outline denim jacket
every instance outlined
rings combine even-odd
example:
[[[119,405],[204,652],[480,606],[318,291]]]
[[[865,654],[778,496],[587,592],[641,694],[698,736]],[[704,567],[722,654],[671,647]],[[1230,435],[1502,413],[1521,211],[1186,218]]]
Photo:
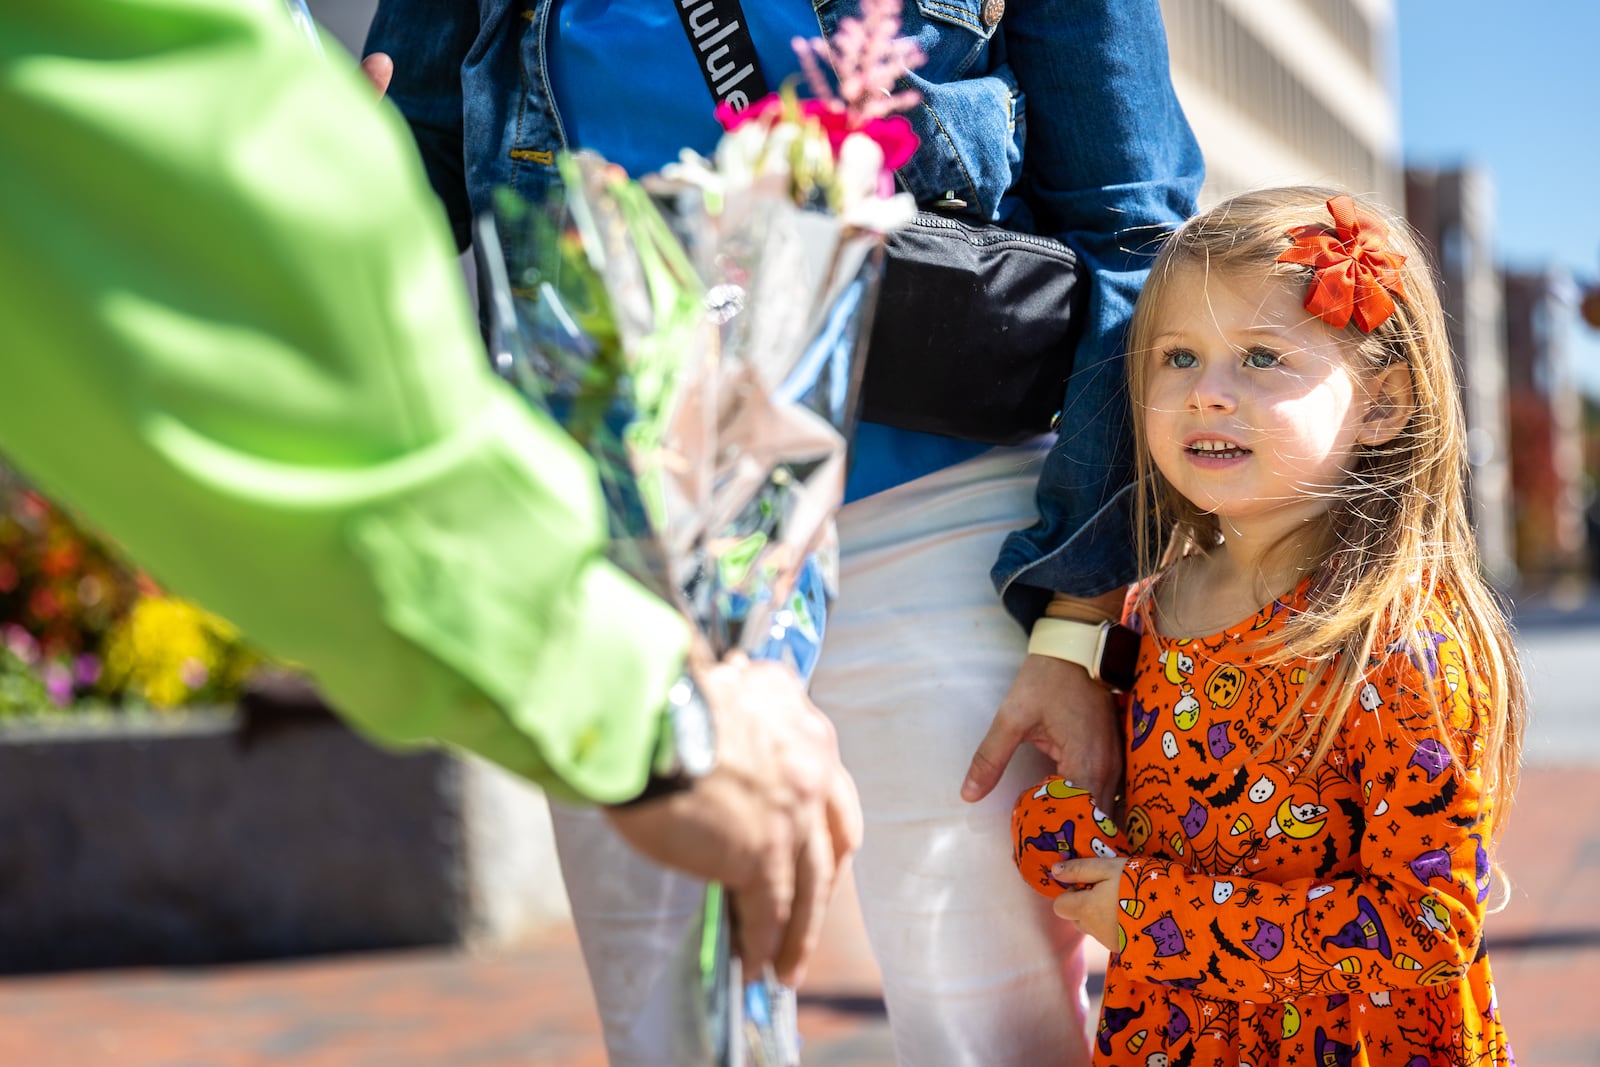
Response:
[[[1007,537],[992,576],[1012,615],[1029,625],[1055,590],[1088,597],[1112,590],[1135,577],[1127,504],[1131,497],[1132,433],[1123,374],[1123,340],[1132,304],[1160,236],[1193,213],[1203,174],[1200,152],[1171,86],[1159,0],[907,0],[903,33],[918,41],[929,61],[907,78],[924,98],[909,116],[922,145],[898,177],[920,202],[962,200],[967,217],[1058,237],[1074,248],[1092,275],[1088,323],[1063,400],[1058,435],[1037,487],[1039,520]],[[555,178],[554,155],[567,144],[545,66],[552,0],[381,0],[366,46],[397,58],[389,95],[412,125],[434,186],[443,199],[459,244],[465,246],[473,213],[486,207],[490,189],[506,183],[528,198],[540,197]],[[857,9],[855,0],[813,0],[824,34]]]

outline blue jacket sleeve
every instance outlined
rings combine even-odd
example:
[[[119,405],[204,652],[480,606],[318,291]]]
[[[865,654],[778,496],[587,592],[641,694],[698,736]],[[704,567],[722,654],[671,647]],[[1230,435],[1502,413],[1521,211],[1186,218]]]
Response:
[[[466,249],[470,239],[471,211],[465,174],[464,113],[461,68],[478,35],[477,5],[459,0],[380,0],[366,40],[364,54],[383,52],[395,57],[396,65],[387,96],[405,116],[419,148],[432,187],[445,206],[458,251]]]
[[[1109,591],[1135,578],[1130,519],[1133,438],[1124,377],[1124,338],[1135,298],[1162,235],[1192,214],[1203,177],[1203,159],[1171,84],[1164,30],[1158,0],[1041,0],[1011,5],[1003,21],[1008,59],[1029,106],[1022,190],[1034,210],[1036,230],[1057,235],[1077,251],[1092,276],[1087,322],[1063,403],[1059,436],[1046,462],[1038,487],[1039,521],[1007,538],[991,575],[1010,612],[1026,626],[1038,615],[1054,590],[1087,597]]]

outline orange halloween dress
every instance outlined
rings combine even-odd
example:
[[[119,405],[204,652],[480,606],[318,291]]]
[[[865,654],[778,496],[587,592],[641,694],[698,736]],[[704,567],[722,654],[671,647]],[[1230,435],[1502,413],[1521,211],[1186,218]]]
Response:
[[[1118,950],[1110,957],[1093,1063],[1131,1067],[1269,1067],[1434,1067],[1514,1063],[1502,1026],[1480,934],[1490,885],[1482,775],[1484,691],[1457,630],[1449,594],[1436,594],[1422,633],[1380,649],[1325,761],[1308,767],[1309,747],[1292,735],[1251,758],[1291,704],[1305,676],[1305,662],[1260,663],[1292,612],[1304,608],[1306,584],[1235,626],[1205,637],[1142,636],[1136,685],[1126,700],[1127,813],[1120,832],[1083,791],[1054,778],[1023,794],[1012,818],[1018,868],[1033,887],[1051,897],[1062,891],[1048,871],[1063,855],[1130,855],[1120,880]],[[1429,693],[1437,699],[1450,728],[1437,729]]]

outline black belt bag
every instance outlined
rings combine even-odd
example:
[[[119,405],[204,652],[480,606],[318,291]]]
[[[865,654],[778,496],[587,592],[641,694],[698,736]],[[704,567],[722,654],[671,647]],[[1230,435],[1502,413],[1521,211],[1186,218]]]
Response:
[[[861,415],[867,421],[992,444],[1014,444],[1054,429],[1088,296],[1075,252],[1056,240],[992,226],[977,226],[924,210],[911,225],[891,235],[863,373]],[[739,110],[768,91],[738,0],[707,0],[703,8],[679,3],[680,18],[712,98]]]
[[[978,226],[923,210],[912,224],[891,235],[863,376],[862,417],[868,421],[997,445],[1014,444],[1054,429],[1085,314],[1087,292],[1076,253],[1060,241],[992,226]]]

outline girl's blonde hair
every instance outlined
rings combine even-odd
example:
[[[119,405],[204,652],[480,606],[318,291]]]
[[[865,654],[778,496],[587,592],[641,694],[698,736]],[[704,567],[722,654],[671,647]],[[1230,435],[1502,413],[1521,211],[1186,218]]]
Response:
[[[1361,211],[1388,226],[1388,248],[1407,257],[1401,270],[1405,294],[1388,320],[1364,335],[1353,322],[1343,330],[1356,365],[1374,372],[1401,362],[1408,367],[1413,400],[1410,418],[1395,440],[1361,449],[1345,486],[1330,495],[1324,551],[1312,572],[1308,607],[1284,625],[1283,646],[1268,659],[1307,658],[1310,676],[1269,742],[1279,739],[1309,706],[1306,735],[1317,739],[1313,765],[1327,754],[1362,685],[1369,657],[1402,635],[1418,642],[1432,593],[1440,585],[1450,590],[1460,613],[1456,623],[1485,687],[1487,717],[1483,725],[1485,800],[1493,804],[1491,835],[1498,836],[1517,780],[1527,704],[1522,674],[1504,613],[1482,575],[1467,510],[1465,428],[1444,317],[1425,251],[1404,220],[1370,202],[1357,202]],[[1143,406],[1159,309],[1174,268],[1194,266],[1242,277],[1279,275],[1300,294],[1312,279],[1309,267],[1276,262],[1298,226],[1332,224],[1327,203],[1339,190],[1288,186],[1239,195],[1189,220],[1165,241],[1131,319],[1127,367],[1137,436],[1138,516],[1136,539],[1141,573],[1148,574],[1183,555],[1208,551],[1219,542],[1218,521],[1179,495],[1155,467],[1143,431]],[[1308,705],[1308,696],[1325,680],[1329,698]]]

